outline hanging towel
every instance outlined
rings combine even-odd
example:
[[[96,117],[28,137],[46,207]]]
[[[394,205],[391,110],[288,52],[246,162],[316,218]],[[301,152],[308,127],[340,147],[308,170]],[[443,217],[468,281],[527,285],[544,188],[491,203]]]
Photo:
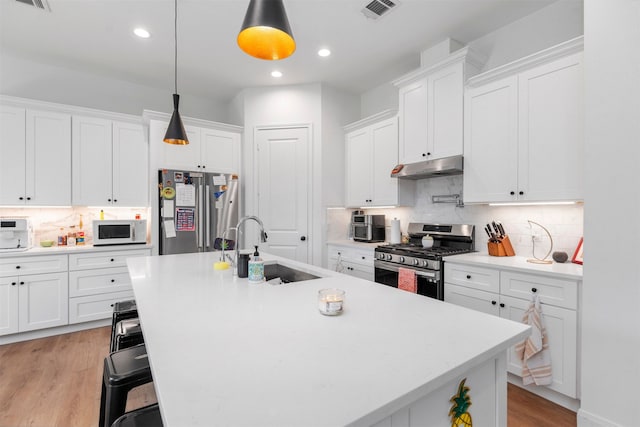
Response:
[[[543,323],[541,305],[538,294],[533,294],[531,302],[522,319],[523,323],[530,325],[532,329],[531,335],[524,341],[516,345],[515,351],[522,363],[522,370],[523,384],[550,385],[552,381],[551,361],[548,340],[546,330]]]
[[[404,268],[400,267],[398,277],[398,289],[400,289],[414,293],[417,293],[417,278],[414,270]]]

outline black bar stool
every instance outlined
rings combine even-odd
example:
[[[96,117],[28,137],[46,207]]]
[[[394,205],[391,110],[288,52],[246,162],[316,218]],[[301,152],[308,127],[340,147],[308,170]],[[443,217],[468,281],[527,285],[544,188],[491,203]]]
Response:
[[[116,351],[136,345],[145,343],[140,325],[140,322],[138,318],[124,319],[117,323],[114,332],[114,338],[112,341],[112,346],[110,350],[112,352]]]
[[[162,421],[158,404],[154,404],[125,413],[113,423],[111,427],[163,427]]]
[[[101,396],[100,416],[99,427],[110,427],[114,421],[125,413],[126,403],[129,391],[138,386],[151,382],[152,378],[145,345],[142,344],[111,353],[104,360],[103,382]]]
[[[120,301],[113,304],[112,324],[111,333],[110,347],[110,351],[113,352],[115,347],[115,332],[117,323],[123,320],[133,318],[137,318],[138,316],[137,306],[135,300],[126,300],[124,301]]]

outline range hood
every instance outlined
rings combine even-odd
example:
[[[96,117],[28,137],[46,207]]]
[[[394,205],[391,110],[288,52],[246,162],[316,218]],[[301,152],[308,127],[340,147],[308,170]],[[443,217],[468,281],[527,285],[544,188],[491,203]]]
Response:
[[[462,174],[463,170],[463,155],[458,155],[439,159],[429,160],[408,164],[399,164],[391,171],[391,177],[395,177],[399,179],[405,179],[416,180],[426,178]]]

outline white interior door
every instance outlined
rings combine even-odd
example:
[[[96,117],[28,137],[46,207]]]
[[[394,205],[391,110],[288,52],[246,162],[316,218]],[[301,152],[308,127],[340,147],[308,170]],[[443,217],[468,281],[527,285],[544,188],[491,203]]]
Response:
[[[263,222],[269,239],[263,246],[268,253],[307,263],[309,239],[308,232],[308,202],[310,169],[308,165],[309,127],[294,127],[292,128],[280,128],[258,129],[256,133],[258,176],[258,215]]]

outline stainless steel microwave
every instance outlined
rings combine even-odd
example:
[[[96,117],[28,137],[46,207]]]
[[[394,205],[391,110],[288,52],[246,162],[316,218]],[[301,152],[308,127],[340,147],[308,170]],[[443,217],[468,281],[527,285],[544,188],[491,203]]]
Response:
[[[356,215],[358,214],[352,216],[351,229],[351,233],[354,241],[367,242],[381,242],[385,241],[385,215]]]
[[[93,246],[112,245],[135,244],[145,244],[147,239],[147,224],[146,220],[93,220]]]

